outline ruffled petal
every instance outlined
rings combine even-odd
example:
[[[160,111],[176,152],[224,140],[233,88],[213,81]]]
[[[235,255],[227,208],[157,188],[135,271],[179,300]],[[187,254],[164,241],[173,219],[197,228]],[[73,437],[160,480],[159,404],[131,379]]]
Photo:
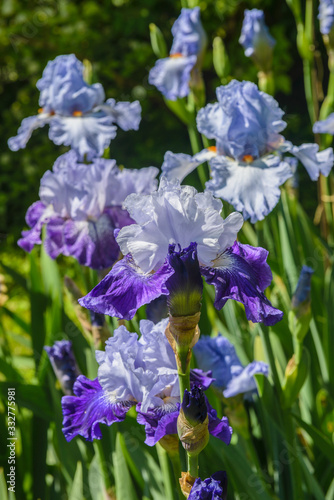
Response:
[[[169,100],[175,100],[184,97],[189,94],[189,83],[191,71],[197,60],[196,54],[191,56],[170,57],[158,60],[155,65],[150,71],[149,76],[149,83],[157,87],[158,90]]]
[[[133,264],[130,257],[126,256],[120,262],[116,263],[112,270],[108,274],[89,294],[78,300],[81,305],[96,312],[105,314],[123,319],[132,319],[139,307],[150,302],[161,295],[167,295],[168,291],[165,284],[167,280],[174,272],[168,263],[163,264],[154,274],[141,274]]]
[[[328,148],[318,153],[319,147],[317,144],[304,144],[298,147],[294,145],[290,152],[299,159],[306,169],[312,181],[318,180],[320,173],[327,177],[333,166],[334,161],[333,150],[332,148]]]
[[[212,374],[211,370],[205,372],[200,369],[195,368],[190,370],[190,381],[191,387],[195,386],[199,387],[204,390],[204,391],[208,389],[214,381],[215,380],[212,376]]]
[[[233,205],[236,210],[240,211],[245,219],[250,218],[252,223],[262,219],[271,212],[278,202],[281,194],[279,188],[288,178],[292,177],[293,173],[290,166],[287,162],[281,160],[279,156],[271,155],[258,160],[248,163],[234,161],[223,156],[217,156],[210,161],[212,179],[206,185],[207,189],[211,191],[214,195],[227,201]]]
[[[67,441],[72,440],[75,436],[79,435],[83,436],[86,440],[91,441],[94,439],[100,439],[102,435],[99,424],[100,422],[109,426],[114,422],[119,422],[123,421],[127,412],[133,404],[129,403],[112,403],[110,399],[100,386],[98,379],[90,380],[81,374],[74,384],[73,389],[75,396],[64,396],[62,399],[63,421],[63,432]]]
[[[216,152],[208,149],[205,149],[198,153],[193,156],[181,153],[177,154],[167,151],[164,157],[164,161],[162,165],[162,173],[169,179],[178,179],[181,183],[184,178],[204,162],[209,160],[216,156]]]
[[[137,419],[138,423],[145,426],[146,437],[145,442],[148,446],[153,446],[162,438],[167,435],[173,434],[177,434],[177,420],[179,413],[180,405],[178,402],[177,404],[165,405],[161,407],[150,410],[144,413],[140,411],[140,405],[137,405],[138,414],[137,415]]]
[[[41,201],[37,201],[30,206],[26,214],[26,223],[32,228],[26,231],[22,231],[22,238],[18,240],[18,245],[26,251],[29,252],[32,250],[35,244],[42,244],[41,236],[41,232],[43,224],[47,222],[53,217],[57,217],[50,208],[46,207]]]
[[[85,155],[89,161],[97,156],[102,156],[105,148],[109,146],[110,141],[116,136],[116,127],[113,123],[112,117],[102,112],[97,112],[84,115],[80,117],[55,117],[50,123],[49,137],[55,144],[69,146],[77,152],[79,159],[83,160]]]
[[[66,254],[75,257],[81,265],[87,266],[96,269],[102,269],[113,266],[118,257],[120,252],[119,247],[115,239],[114,234],[115,225],[113,220],[105,213],[96,221],[74,221],[70,219],[66,221],[64,228],[64,242],[66,250]]]
[[[28,117],[23,119],[19,128],[17,136],[11,137],[8,141],[8,146],[12,151],[16,151],[25,147],[35,129],[40,128],[49,123],[52,117],[49,113],[40,113],[39,115]]]
[[[107,100],[105,104],[100,107],[104,112],[112,117],[113,122],[117,124],[121,128],[125,131],[132,130],[138,130],[141,119],[141,106],[139,101],[129,102],[117,102],[112,98]]]
[[[217,309],[221,309],[229,298],[242,303],[245,307],[246,316],[248,320],[255,322],[262,322],[266,325],[273,325],[282,319],[283,313],[279,310],[273,307],[264,294],[263,291],[271,280],[271,272],[266,260],[268,252],[261,248],[256,248],[235,242],[235,244],[221,255],[219,260],[214,264],[218,267],[211,267],[201,268],[201,272],[208,284],[213,284],[216,291],[215,302],[214,304]]]

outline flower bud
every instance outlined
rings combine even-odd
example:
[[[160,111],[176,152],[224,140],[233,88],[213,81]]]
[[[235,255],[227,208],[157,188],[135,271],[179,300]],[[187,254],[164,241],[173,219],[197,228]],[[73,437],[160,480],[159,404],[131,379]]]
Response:
[[[268,28],[265,23],[263,11],[257,9],[247,10],[246,8],[241,35],[239,41],[245,50],[245,54],[247,57],[251,57],[260,70],[267,72],[271,70],[272,62],[273,48],[276,42],[269,32]]]
[[[150,23],[149,27],[150,31],[150,37],[152,49],[155,55],[159,58],[165,58],[167,55],[167,47],[163,35],[161,31],[154,23]]]
[[[230,64],[228,54],[227,54],[223,40],[219,37],[215,37],[213,41],[213,62],[215,70],[219,78],[222,80],[226,79],[230,73]]]
[[[185,390],[183,399],[177,423],[177,426],[179,438],[184,448],[190,456],[196,456],[205,448],[209,440],[208,419],[208,414],[205,397],[202,389],[195,386],[191,391]]]
[[[294,337],[297,342],[302,342],[309,328],[311,317],[311,277],[314,272],[312,268],[303,265],[300,275],[294,295],[293,295],[291,304],[292,308],[288,315],[289,324],[289,328]]]
[[[191,316],[199,312],[201,308],[203,285],[197,254],[197,243],[192,243],[186,248],[179,251],[175,251],[175,245],[170,245],[168,259],[171,266],[175,272],[167,281],[166,286],[169,292],[167,299],[167,303],[170,315],[174,317],[187,316]]]
[[[284,408],[290,408],[295,401],[304,383],[309,372],[309,365],[310,363],[308,351],[304,348],[303,349],[300,362],[298,363],[294,354],[287,364],[285,372],[285,377],[284,382],[282,387],[283,391],[284,399]]]
[[[56,341],[52,347],[44,346],[44,348],[47,353],[56,376],[64,393],[70,395],[72,394],[73,385],[76,379],[81,374],[77,366],[72,349],[72,343],[69,341],[63,340],[61,341]]]

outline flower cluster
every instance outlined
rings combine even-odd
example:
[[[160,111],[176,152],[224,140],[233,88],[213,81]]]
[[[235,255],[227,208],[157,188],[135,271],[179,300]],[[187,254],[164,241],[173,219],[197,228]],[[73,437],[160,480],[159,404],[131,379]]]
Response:
[[[200,8],[196,7],[192,9],[183,8],[179,17],[175,22],[172,28],[173,42],[169,57],[163,59],[159,59],[151,70],[149,76],[149,83],[157,87],[160,92],[169,100],[175,100],[186,96],[189,92],[189,88],[192,72],[200,67],[202,54],[204,50],[206,42],[206,36],[200,20]]]
[[[105,351],[96,351],[96,359],[99,365],[98,378],[92,381],[82,375],[77,378],[73,389],[75,396],[64,396],[62,400],[63,412],[63,432],[68,441],[79,434],[89,440],[100,439],[102,435],[99,424],[103,423],[107,425],[124,420],[126,414],[131,407],[136,406],[138,422],[146,427],[146,444],[152,446],[166,435],[177,433],[177,420],[180,409],[180,395],[176,363],[174,353],[164,334],[168,322],[166,318],[156,325],[146,319],[140,322],[141,337],[138,339],[137,333],[130,333],[123,325],[114,331],[114,335],[106,343]],[[232,431],[228,424],[227,418],[220,419],[207,402],[209,416],[209,431],[229,445]],[[192,385],[199,385],[206,390],[212,382],[211,374],[194,369],[191,375]]]
[[[231,203],[235,209],[241,211],[245,219],[249,218],[253,223],[262,219],[273,210],[280,197],[280,187],[293,173],[290,163],[283,157],[283,153],[291,153],[302,162],[312,180],[318,179],[320,173],[327,176],[333,165],[333,149],[329,148],[320,152],[318,144],[304,144],[298,147],[285,140],[280,133],[287,125],[282,119],[283,112],[279,107],[277,101],[267,94],[258,90],[257,86],[250,82],[240,82],[233,80],[227,85],[216,88],[218,103],[208,105],[199,111],[197,118],[197,128],[205,137],[216,140],[216,146],[205,149],[192,157],[188,155],[167,152],[162,167],[163,173],[169,178],[177,178],[181,181],[200,164],[206,161],[210,163],[212,179],[206,183],[206,188],[215,195]]]
[[[124,206],[136,223],[123,228],[119,232],[116,240],[125,257],[115,265],[106,277],[86,296],[79,300],[80,304],[96,312],[131,320],[139,307],[150,302],[161,295],[169,295],[168,282],[175,271],[171,263],[171,257],[178,246],[181,252],[187,249],[190,257],[196,250],[200,271],[208,284],[213,284],[216,290],[215,307],[220,310],[229,298],[244,303],[247,318],[254,322],[263,322],[268,325],[274,324],[282,318],[282,313],[271,305],[263,292],[271,283],[272,275],[266,260],[269,253],[265,250],[236,242],[237,234],[243,223],[241,214],[233,213],[224,220],[220,214],[223,205],[209,193],[198,193],[193,187],[179,185],[178,181],[169,182],[166,178],[162,178],[158,191],[149,195],[130,195],[125,202]],[[182,288],[182,277],[178,278]]]
[[[27,251],[31,251],[35,244],[42,244],[41,231],[44,224],[46,228],[44,246],[48,254],[54,259],[60,254],[74,257],[83,265],[98,269],[111,267],[118,258],[120,251],[114,235],[114,231],[134,222],[123,206],[124,199],[131,193],[148,193],[156,189],[156,177],[158,170],[153,167],[138,170],[118,169],[115,161],[98,158],[94,159],[92,163],[87,165],[79,162],[75,152],[72,150],[58,158],[53,167],[53,171],[47,171],[42,177],[39,190],[40,200],[34,203],[27,211],[26,220],[31,229],[23,232],[18,244]]]
[[[105,99],[105,93],[100,82],[89,86],[83,79],[83,65],[73,54],[58,56],[53,61],[49,61],[43,73],[42,77],[37,83],[37,87],[40,92],[39,104],[40,108],[36,116],[28,117],[23,120],[16,137],[12,137],[8,142],[10,149],[16,151],[25,147],[34,130],[48,124],[50,125],[49,138],[57,145],[71,146],[81,160],[85,158],[89,160],[103,154],[104,150],[115,137],[117,130],[116,124],[124,130],[138,129],[141,118],[141,108],[138,100],[132,103],[126,102],[117,102],[113,99]]]

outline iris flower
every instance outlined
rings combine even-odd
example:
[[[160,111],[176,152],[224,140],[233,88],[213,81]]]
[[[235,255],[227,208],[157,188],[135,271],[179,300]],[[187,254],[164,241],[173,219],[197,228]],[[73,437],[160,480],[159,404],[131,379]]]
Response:
[[[124,130],[137,130],[141,119],[141,107],[138,101],[117,103],[114,99],[105,100],[105,94],[101,83],[89,85],[83,80],[83,64],[72,54],[58,56],[53,61],[49,61],[43,72],[42,78],[37,82],[37,87],[40,91],[38,114],[24,119],[18,131],[18,135],[9,139],[8,144],[11,150],[16,151],[25,147],[34,130],[49,124],[49,138],[57,145],[71,146],[81,160],[85,157],[89,160],[103,154],[105,148],[109,146],[110,141],[115,138],[117,129],[116,124]]]
[[[192,9],[183,8],[179,17],[175,22],[172,28],[172,33],[174,38],[169,58],[159,59],[151,70],[149,76],[149,83],[157,87],[160,92],[169,100],[175,100],[186,96],[189,92],[189,86],[192,72],[195,66],[199,64],[206,42],[206,36],[200,20],[200,8],[196,7]]]
[[[241,34],[239,42],[243,47],[245,51],[245,55],[248,57],[252,57],[261,70],[267,70],[271,68],[272,56],[273,47],[276,43],[275,39],[270,35],[268,28],[265,23],[264,14],[263,10],[255,9],[250,10],[246,9],[244,13],[244,17]]]
[[[57,159],[52,171],[47,171],[42,177],[39,190],[40,200],[32,204],[26,213],[26,222],[31,229],[22,233],[22,237],[17,244],[30,253],[35,244],[42,244],[41,235],[42,225],[46,226],[45,248],[50,257],[54,259],[60,254],[75,257],[82,265],[91,267],[95,269],[102,269],[112,266],[119,256],[119,247],[115,240],[114,231],[134,222],[122,205],[129,193],[148,193],[156,189],[157,185],[156,177],[158,170],[153,167],[145,168],[138,170],[118,169],[115,160],[109,160],[97,158],[90,164],[78,163],[76,153],[72,150]]]
[[[169,179],[176,178],[181,181],[201,163],[209,161],[211,169],[211,180],[207,182],[206,188],[216,196],[229,202],[248,219],[253,223],[262,219],[273,210],[280,198],[280,186],[294,173],[290,163],[284,159],[283,153],[290,153],[298,158],[303,164],[312,180],[316,180],[321,173],[327,177],[333,165],[333,152],[332,147],[318,153],[318,144],[304,144],[298,147],[285,140],[280,133],[287,125],[282,119],[283,112],[279,107],[277,101],[267,94],[258,90],[257,86],[250,82],[239,82],[234,80],[227,85],[217,88],[218,103],[208,105],[200,110],[197,116],[197,129],[209,139],[215,139],[216,146],[205,149],[193,156],[167,152],[161,169]]]
[[[216,290],[215,307],[220,310],[229,298],[236,300],[244,304],[247,318],[254,322],[263,322],[269,326],[282,319],[282,312],[274,308],[263,293],[272,281],[271,271],[266,261],[268,252],[262,248],[256,248],[236,242],[237,234],[243,224],[243,219],[240,213],[233,213],[224,220],[221,216],[222,202],[213,197],[210,192],[199,193],[191,186],[180,186],[178,181],[170,182],[163,177],[158,191],[148,195],[131,195],[126,199],[124,206],[136,223],[121,229],[116,239],[124,256],[122,260],[116,263],[109,273],[89,294],[79,300],[81,305],[96,312],[131,320],[139,307],[150,302],[161,295],[169,295],[168,281],[175,271],[170,263],[174,252],[179,250],[190,255],[196,251],[201,272],[208,284],[213,284]]]

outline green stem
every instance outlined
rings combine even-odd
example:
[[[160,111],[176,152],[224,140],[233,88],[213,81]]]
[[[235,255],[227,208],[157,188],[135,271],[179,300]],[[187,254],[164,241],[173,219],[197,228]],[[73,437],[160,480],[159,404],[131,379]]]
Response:
[[[201,146],[199,135],[197,131],[196,126],[193,124],[189,124],[188,127],[188,132],[190,140],[192,150],[193,154],[196,154],[201,151],[202,147]],[[207,178],[204,165],[202,164],[197,167],[197,171],[198,173],[199,179],[204,190],[207,179]]]
[[[165,489],[164,496],[167,500],[174,500],[174,491],[172,475],[170,470],[169,463],[168,455],[165,449],[158,443],[156,445],[160,466],[162,472]]]
[[[194,456],[190,456],[188,453],[187,455],[188,471],[191,476],[196,478],[197,476],[198,478],[198,455]]]
[[[183,373],[180,371],[178,371],[179,384],[180,390],[180,394],[181,404],[182,402],[185,389],[188,389],[186,390],[190,391],[190,362],[188,365],[185,373]]]

